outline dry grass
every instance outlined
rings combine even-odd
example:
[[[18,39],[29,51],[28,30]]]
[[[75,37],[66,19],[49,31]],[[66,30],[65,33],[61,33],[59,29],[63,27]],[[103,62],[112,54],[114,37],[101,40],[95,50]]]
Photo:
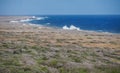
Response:
[[[120,36],[119,34],[109,34],[93,32],[81,31],[70,31],[58,29],[49,28],[45,27],[39,28],[37,26],[27,25],[21,25],[24,23],[10,23],[7,21],[13,20],[17,20],[25,18],[29,18],[27,17],[0,17],[0,73],[49,73],[118,73],[120,72],[119,68],[120,68],[118,65],[120,65],[120,39],[119,40]]]

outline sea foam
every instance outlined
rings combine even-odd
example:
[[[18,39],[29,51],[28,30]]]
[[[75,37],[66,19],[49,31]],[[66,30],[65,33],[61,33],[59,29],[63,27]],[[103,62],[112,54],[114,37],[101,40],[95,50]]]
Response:
[[[43,20],[49,17],[39,17],[33,16],[30,18],[28,18],[16,21],[12,20],[14,21],[9,21],[13,23],[20,22],[27,22],[35,20]]]
[[[80,30],[80,28],[76,27],[77,26],[71,25],[69,28],[66,24],[64,27],[63,25],[63,29],[68,30]]]
[[[63,29],[68,30],[69,30],[69,28],[66,24],[64,27],[63,25]]]
[[[33,20],[29,18],[28,19],[20,20],[20,22],[27,22]]]

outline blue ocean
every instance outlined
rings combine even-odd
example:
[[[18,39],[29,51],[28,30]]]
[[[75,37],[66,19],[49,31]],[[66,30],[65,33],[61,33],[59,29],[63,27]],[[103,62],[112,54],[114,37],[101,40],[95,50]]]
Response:
[[[72,25],[76,27],[80,28],[80,30],[96,31],[101,32],[105,32],[116,33],[120,33],[120,15],[44,15],[40,16],[34,16],[39,18],[41,19],[35,20],[30,21],[30,23],[41,25],[52,27],[63,28],[65,26],[70,27]]]

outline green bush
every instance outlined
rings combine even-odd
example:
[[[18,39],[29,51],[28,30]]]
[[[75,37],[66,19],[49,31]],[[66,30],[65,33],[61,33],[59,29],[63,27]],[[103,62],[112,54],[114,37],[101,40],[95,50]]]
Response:
[[[54,60],[51,60],[49,64],[50,64],[51,67],[57,67],[58,61],[56,59],[52,59]]]
[[[63,68],[59,68],[59,72],[62,73],[89,73],[89,71],[87,69],[81,68],[67,69]]]

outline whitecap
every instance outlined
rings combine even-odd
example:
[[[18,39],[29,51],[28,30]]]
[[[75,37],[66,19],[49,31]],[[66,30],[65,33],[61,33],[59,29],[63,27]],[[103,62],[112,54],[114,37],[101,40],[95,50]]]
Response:
[[[69,29],[72,30],[79,30],[81,29],[73,25],[71,25]]]
[[[20,22],[25,22],[32,21],[32,19],[27,18],[29,19],[20,20]]]
[[[44,20],[46,18],[42,17],[38,17],[34,20]]]
[[[33,16],[32,16],[33,19],[37,17]]]
[[[69,30],[69,28],[66,24],[64,27],[63,25],[63,29],[68,30]]]
[[[63,29],[67,30],[65,29],[70,30],[78,30],[79,32],[80,28],[76,27],[77,26],[71,25],[69,28],[66,24],[64,27],[63,25]]]

